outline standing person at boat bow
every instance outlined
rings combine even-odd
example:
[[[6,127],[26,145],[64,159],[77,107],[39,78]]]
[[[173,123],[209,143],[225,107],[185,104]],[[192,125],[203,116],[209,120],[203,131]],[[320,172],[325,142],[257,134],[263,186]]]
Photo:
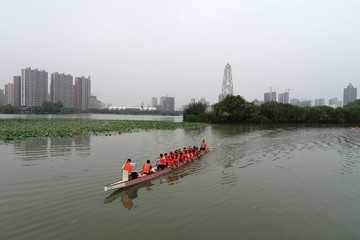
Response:
[[[129,179],[130,180],[135,179],[137,176],[137,172],[133,172],[132,169],[136,166],[136,162],[131,162],[131,159],[129,159],[123,164],[122,169],[128,171]]]
[[[203,139],[201,143],[200,151],[205,151],[205,150],[207,146],[205,139]]]

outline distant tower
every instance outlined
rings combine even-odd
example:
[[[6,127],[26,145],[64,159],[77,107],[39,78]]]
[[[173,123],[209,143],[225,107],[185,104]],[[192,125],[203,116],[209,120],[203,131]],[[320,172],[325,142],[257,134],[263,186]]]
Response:
[[[152,97],[151,100],[151,105],[152,107],[156,107],[158,105],[157,102],[157,98],[156,97]]]
[[[347,88],[344,88],[343,97],[343,106],[345,106],[349,103],[350,103],[356,100],[357,98],[357,88],[354,88],[351,83],[350,83]]]
[[[219,102],[223,100],[228,95],[233,95],[233,88],[232,73],[230,64],[228,63],[225,68],[224,75],[223,79],[222,92],[219,96]]]

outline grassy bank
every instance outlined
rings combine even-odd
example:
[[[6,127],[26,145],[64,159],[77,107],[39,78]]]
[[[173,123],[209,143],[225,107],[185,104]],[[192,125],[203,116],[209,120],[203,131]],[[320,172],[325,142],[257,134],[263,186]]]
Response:
[[[7,142],[9,141],[18,140],[29,138],[48,137],[52,137],[56,138],[61,137],[71,137],[88,134],[99,135],[97,134],[106,135],[118,134],[138,131],[155,130],[172,130],[180,128],[187,128],[187,129],[203,127],[203,124],[183,122],[155,121],[147,121],[143,120],[139,121],[131,120],[104,120],[82,119],[6,119],[4,120],[0,120],[0,140]]]

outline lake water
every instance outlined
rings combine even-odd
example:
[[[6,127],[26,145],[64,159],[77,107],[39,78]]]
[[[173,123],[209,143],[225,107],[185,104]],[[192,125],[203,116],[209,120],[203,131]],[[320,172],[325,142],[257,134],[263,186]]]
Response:
[[[0,141],[0,239],[64,239],[68,240],[77,239],[212,239],[294,239],[360,239],[360,132],[344,127],[314,127],[243,125],[209,125],[203,130],[150,131],[112,136],[88,136],[69,139],[37,139],[5,144]],[[128,157],[139,162],[138,170],[148,158],[154,163],[159,154],[190,145],[200,145],[201,139],[206,139],[212,151],[201,159],[160,178],[125,190],[104,192],[103,186],[119,178],[121,166]],[[118,116],[92,115],[91,118],[122,118]],[[154,117],[158,120],[179,121],[178,116],[173,119]]]

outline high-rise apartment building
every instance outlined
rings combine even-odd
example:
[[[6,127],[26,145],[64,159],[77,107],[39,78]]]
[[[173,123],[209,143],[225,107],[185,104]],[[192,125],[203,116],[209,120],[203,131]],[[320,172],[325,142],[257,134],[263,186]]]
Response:
[[[315,99],[314,104],[314,106],[324,106],[325,104],[325,98],[321,98],[319,99]]]
[[[74,91],[74,95],[73,99],[74,103],[74,107],[78,109],[85,110],[90,109],[91,83],[90,77],[86,78],[83,76],[81,77],[77,77],[75,78]]]
[[[14,91],[14,106],[20,106],[21,104],[21,76],[15,76],[13,77]]]
[[[308,107],[312,106],[312,101],[310,100],[303,100],[298,102],[298,106],[303,107]]]
[[[92,96],[90,97],[91,101],[90,108],[93,109],[101,109],[102,107],[102,102],[96,98],[98,97],[96,96]]]
[[[156,108],[157,104],[158,106],[157,102],[157,98],[156,97],[152,97],[151,102],[151,106]]]
[[[347,104],[352,102],[356,100],[357,96],[357,88],[354,88],[351,83],[346,87],[348,88],[344,88],[343,95],[343,106],[346,106]]]
[[[329,106],[333,106],[337,105],[338,100],[336,99],[338,98],[331,98],[333,99],[329,99],[328,104],[329,102]]]
[[[270,92],[264,93],[264,102],[266,102],[275,101],[276,103],[276,97],[277,93],[274,91]]]
[[[170,97],[166,96],[167,97],[161,97],[160,100],[160,105],[162,110],[167,111],[174,111],[175,109],[175,99],[174,97]]]
[[[289,92],[287,91],[286,92],[280,93],[279,92],[278,98],[278,102],[281,103],[288,104],[289,102]]]
[[[328,104],[330,106],[335,108],[340,107],[342,106],[342,102],[341,101],[337,101],[339,100],[335,97],[336,98],[329,99]]]
[[[0,106],[6,105],[5,104],[5,100],[4,89],[0,89]]]
[[[21,78],[22,79],[21,86],[21,106],[41,106],[44,101],[47,101],[48,93],[48,74],[45,70],[40,71],[37,69],[26,68],[22,69],[22,73]]]
[[[55,103],[58,102],[62,102],[64,107],[69,108],[70,108],[74,107],[74,103],[73,99],[74,95],[73,80],[73,76],[69,74],[63,74],[65,73],[60,74],[56,72],[51,74],[50,93],[50,101]]]
[[[6,105],[10,105],[14,106],[14,85],[13,83],[9,83],[5,85],[5,103]]]

